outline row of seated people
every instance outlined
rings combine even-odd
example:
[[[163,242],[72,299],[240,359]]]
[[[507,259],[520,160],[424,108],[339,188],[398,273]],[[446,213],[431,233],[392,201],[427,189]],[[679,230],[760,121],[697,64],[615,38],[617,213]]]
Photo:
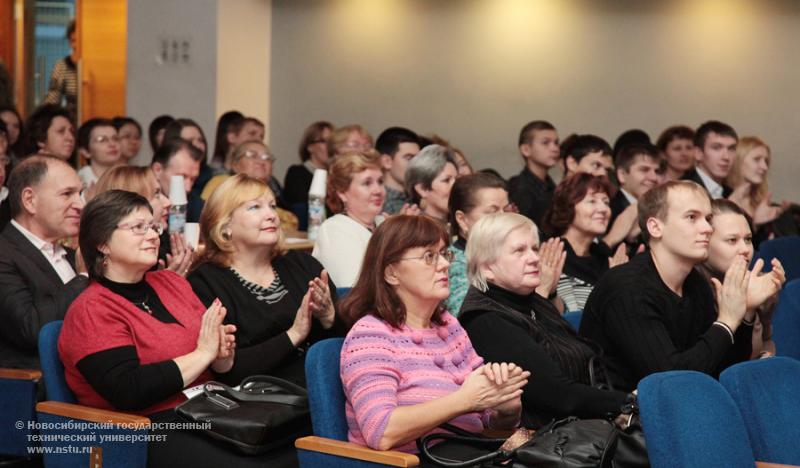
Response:
[[[726,366],[753,356],[755,313],[777,294],[784,280],[780,263],[774,260],[770,274],[746,271],[749,252],[710,248],[717,243],[749,246],[749,227],[741,211],[728,213],[738,231],[715,242],[714,209],[706,191],[693,182],[670,182],[650,189],[639,202],[639,225],[649,249],[601,277],[588,299],[580,336],[568,325],[550,300],[566,258],[561,240],[547,241],[539,257],[538,229],[528,218],[516,214],[475,212],[489,190],[495,209],[504,207],[502,182],[480,173],[456,181],[471,187],[463,198],[470,201],[450,214],[467,240],[464,255],[469,284],[458,320],[439,304],[450,297],[450,235],[432,214],[391,216],[371,232],[353,290],[336,309],[335,285],[312,256],[283,250],[275,197],[265,182],[241,174],[223,181],[209,197],[200,219],[206,249],[187,272],[185,258],[166,257],[168,269],[157,270],[163,212],[157,212],[157,176],[143,168],[141,188],[111,186],[101,179],[85,210],[79,177],[69,165],[54,157],[34,156],[16,165],[9,182],[13,223],[5,228],[0,273],[3,279],[4,351],[15,352],[20,361],[35,366],[35,335],[41,324],[60,318],[59,307],[69,305],[59,346],[70,386],[83,404],[172,418],[183,388],[216,376],[234,383],[252,373],[271,373],[303,384],[303,350],[321,338],[343,334],[352,323],[342,354],[342,378],[347,396],[351,440],[374,447],[414,449],[407,443],[451,419],[465,428],[527,426],[536,427],[553,416],[617,417],[641,377],[665,369],[696,369],[715,375]],[[193,433],[151,449],[152,462],[186,461],[186,447],[203,460],[234,456]],[[590,386],[588,363],[605,361],[607,391]],[[381,184],[376,180],[335,191],[350,218],[351,193]],[[331,167],[330,187],[336,187],[336,166],[372,160],[368,154],[338,156]],[[56,239],[79,235],[79,255],[58,245]],[[363,210],[377,210],[383,200],[362,196]],[[428,380],[408,372],[419,365],[430,372]],[[708,259],[710,281],[694,269]],[[268,455],[291,463],[292,451]],[[516,336],[514,347],[505,346],[509,335]],[[131,171],[138,168],[122,167],[108,171]],[[39,279],[50,272],[49,285]],[[488,179],[489,188],[474,182]]]

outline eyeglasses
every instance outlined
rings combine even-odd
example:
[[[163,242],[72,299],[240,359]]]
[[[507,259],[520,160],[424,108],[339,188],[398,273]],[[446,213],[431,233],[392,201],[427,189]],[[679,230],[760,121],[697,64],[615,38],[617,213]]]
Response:
[[[137,235],[142,235],[146,234],[148,230],[152,229],[160,236],[163,232],[163,227],[161,223],[156,221],[145,222],[142,221],[138,222],[124,223],[117,225],[118,230],[119,229],[129,230],[133,233]]]
[[[109,136],[102,135],[97,137],[96,137],[92,140],[96,143],[100,143],[102,144],[110,142],[119,143],[120,139],[117,135],[113,136],[109,137]]]
[[[444,249],[438,252],[427,250],[422,256],[414,257],[405,257],[398,260],[415,260],[422,259],[426,265],[431,266],[438,264],[438,261],[440,256],[446,259],[450,264],[454,259],[454,253],[448,249]]]
[[[246,150],[241,156],[251,159],[258,160],[265,162],[275,162],[277,158],[272,155],[268,153],[260,153],[250,150]]]

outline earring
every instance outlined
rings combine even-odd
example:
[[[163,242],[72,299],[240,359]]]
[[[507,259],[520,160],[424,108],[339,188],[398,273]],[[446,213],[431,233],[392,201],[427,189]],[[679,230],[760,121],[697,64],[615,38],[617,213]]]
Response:
[[[102,263],[103,267],[108,267],[109,262],[109,258],[108,254],[103,254],[103,259]]]

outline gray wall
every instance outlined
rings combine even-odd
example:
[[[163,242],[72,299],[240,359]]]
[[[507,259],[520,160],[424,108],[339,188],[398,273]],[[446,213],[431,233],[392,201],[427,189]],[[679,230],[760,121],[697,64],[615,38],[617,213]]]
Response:
[[[664,127],[681,122],[694,126],[711,118],[726,120],[743,135],[759,135],[772,145],[774,162],[770,177],[776,198],[800,199],[800,159],[794,154],[798,144],[800,68],[796,65],[800,34],[800,1],[693,0],[649,2],[626,0],[475,0],[453,1],[415,0],[277,0],[273,1],[270,123],[271,145],[279,158],[278,175],[297,160],[296,144],[307,123],[326,118],[337,124],[363,123],[375,137],[384,127],[403,124],[423,133],[437,132],[464,150],[475,168],[494,167],[507,176],[519,171],[521,164],[515,144],[520,127],[529,120],[547,118],[558,127],[562,138],[573,132],[596,133],[611,141],[628,128],[641,127],[655,138]]]
[[[213,139],[215,130],[217,85],[216,73],[217,65],[217,0],[136,0],[128,2],[127,80],[127,113],[140,121],[146,134],[149,123],[156,116],[167,113],[177,117],[188,117],[196,120],[203,129],[209,142],[209,154],[213,149]],[[161,39],[189,42],[189,60],[184,63],[181,57],[177,63],[163,62],[159,57]],[[140,164],[148,164],[153,156],[146,138],[141,152],[134,162]]]

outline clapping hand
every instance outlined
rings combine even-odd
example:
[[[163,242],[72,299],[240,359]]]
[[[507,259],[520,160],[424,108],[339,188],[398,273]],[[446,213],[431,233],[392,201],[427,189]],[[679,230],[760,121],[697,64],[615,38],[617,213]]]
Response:
[[[747,305],[746,301],[747,297],[748,287],[751,275],[747,268],[747,263],[744,258],[738,257],[732,263],[726,272],[723,282],[721,284],[717,278],[712,278],[711,280],[715,288],[718,307],[718,319],[732,330],[736,329],[743,319],[747,309]]]
[[[330,292],[327,270],[323,270],[319,278],[315,278],[308,283],[310,296],[309,307],[313,316],[319,320],[323,328],[327,329],[331,327],[335,319],[335,310]]]
[[[763,259],[758,259],[755,263],[750,275],[749,284],[747,290],[747,308],[750,309],[761,306],[764,302],[778,293],[782,287],[786,280],[786,275],[781,263],[776,257],[771,260],[772,270],[768,273],[760,274],[764,265]]]
[[[486,409],[499,407],[508,402],[519,398],[530,374],[513,364],[503,363],[489,363],[478,368],[469,374],[459,390],[463,395],[469,411],[482,411]]]
[[[627,246],[623,241],[617,248],[613,256],[608,258],[609,268],[612,268],[626,263],[630,260],[627,254]]]
[[[535,291],[541,296],[547,298],[555,291],[565,263],[566,255],[563,242],[560,238],[551,238],[541,244],[539,251],[539,257],[540,283]]]
[[[170,248],[171,252],[167,254],[167,258],[166,265],[163,260],[159,260],[159,265],[161,269],[165,268],[185,277],[194,259],[194,250],[186,241],[181,233],[175,232],[170,235]]]

